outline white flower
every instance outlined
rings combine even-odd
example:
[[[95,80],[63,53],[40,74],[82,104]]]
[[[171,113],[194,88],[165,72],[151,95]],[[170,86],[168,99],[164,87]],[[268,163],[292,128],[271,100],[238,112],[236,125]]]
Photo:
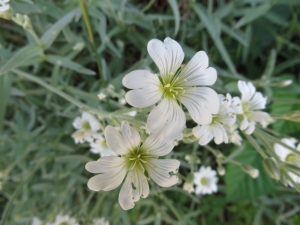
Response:
[[[296,146],[297,140],[293,138],[285,138],[280,141],[282,142],[298,151],[299,151],[299,154],[294,153],[294,152],[287,148],[277,143],[274,146],[274,150],[275,152],[279,157],[281,161],[292,164],[299,166],[300,164],[300,155],[299,157],[300,152],[300,142],[297,147],[296,149]],[[289,175],[294,182],[300,184],[300,177],[297,175],[291,172],[288,172]],[[295,186],[289,181],[288,180],[288,184],[292,187]]]
[[[109,225],[110,224],[109,221],[108,221],[104,218],[100,218],[98,219],[94,219],[93,221],[93,225]]]
[[[295,163],[299,162],[300,158],[298,155],[289,149],[277,143],[274,146],[274,150],[275,152],[283,162],[292,163],[292,164]],[[296,149],[296,143],[298,142],[296,139],[292,138],[285,138],[281,140],[281,141],[292,148]],[[297,147],[297,149],[299,152],[300,154],[300,142]]]
[[[117,154],[113,152],[113,151],[109,149],[104,138],[102,136],[98,136],[95,142],[90,142],[90,147],[91,147],[90,151],[95,154],[100,154],[101,157],[112,156],[117,156]]]
[[[54,225],[79,225],[79,224],[76,220],[76,219],[71,217],[68,215],[57,215],[53,224]]]
[[[243,119],[240,125],[240,129],[245,131],[245,133],[251,135],[254,131],[256,122],[258,122],[264,127],[266,127],[268,123],[272,120],[269,114],[265,112],[260,111],[261,109],[265,109],[267,98],[263,97],[262,93],[258,92],[256,92],[256,88],[254,86],[251,82],[238,81],[238,88],[242,95],[241,101],[243,110]]]
[[[7,4],[10,0],[0,0],[0,12],[3,12],[9,10],[10,6],[11,5]]]
[[[220,110],[218,114],[213,115],[213,119],[210,124],[204,125],[199,125],[196,127],[194,127],[192,131],[195,137],[199,138],[199,144],[201,145],[205,145],[207,144],[214,138],[215,143],[218,144],[224,143],[228,143],[228,136],[226,131],[224,125],[232,125],[235,123],[236,119],[236,115],[232,113],[234,111],[231,107],[232,103],[232,99],[230,94],[227,94],[226,97],[222,95],[219,95],[220,100],[221,104]]]
[[[212,194],[213,192],[217,192],[217,185],[218,179],[216,176],[217,173],[208,166],[208,167],[201,166],[199,172],[195,172],[194,175],[194,184],[196,185],[196,189],[195,192],[197,195],[202,194]]]
[[[185,127],[186,119],[181,103],[185,106],[189,112],[193,120],[199,124],[210,124],[212,120],[212,114],[217,114],[220,108],[219,99],[217,93],[210,88],[205,86],[209,86],[214,84],[217,78],[217,74],[214,68],[208,67],[209,63],[207,54],[203,51],[197,52],[187,65],[181,65],[184,58],[184,53],[180,45],[175,41],[170,38],[166,38],[163,42],[157,39],[153,39],[149,41],[147,48],[150,56],[156,64],[160,72],[155,74],[145,70],[137,70],[130,73],[125,76],[122,81],[124,86],[132,90],[125,95],[126,101],[131,105],[135,107],[143,108],[158,104],[150,113],[147,120],[147,126],[152,134],[162,129],[165,137],[169,139],[175,139],[182,131]]]
[[[76,130],[77,128],[77,131],[72,135],[73,139],[74,137],[75,143],[82,143],[85,141],[92,142],[97,135],[96,131],[97,132],[100,128],[100,125],[98,121],[93,116],[86,112],[84,112],[81,117],[78,117],[74,120],[73,125]]]
[[[178,182],[178,177],[175,175],[170,175],[170,172],[176,173],[180,164],[179,160],[167,159],[158,159],[159,156],[164,156],[173,150],[173,141],[164,139],[160,133],[152,134],[141,144],[140,134],[126,122],[122,122],[121,135],[113,126],[107,126],[105,130],[105,136],[108,147],[120,156],[110,156],[101,158],[97,161],[90,162],[86,164],[86,169],[92,173],[101,173],[89,179],[88,186],[91,190],[98,191],[102,190],[107,191],[113,190],[119,186],[125,178],[125,180],[119,194],[119,202],[124,211],[134,207],[134,202],[139,201],[140,197],[145,198],[149,195],[149,190],[148,179],[152,178],[154,182],[163,187],[170,187]]]

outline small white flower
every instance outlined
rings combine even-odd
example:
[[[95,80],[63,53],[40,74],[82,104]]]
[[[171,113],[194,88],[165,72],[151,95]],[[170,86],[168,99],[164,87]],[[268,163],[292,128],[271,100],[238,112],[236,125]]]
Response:
[[[10,0],[0,0],[0,13],[5,11],[9,10],[10,6],[8,3]]]
[[[82,143],[85,141],[92,142],[97,135],[96,131],[97,132],[100,128],[100,125],[98,121],[93,116],[86,112],[84,112],[81,117],[78,117],[74,120],[73,125],[76,130],[77,128],[77,131],[72,135],[75,141],[75,143]]]
[[[79,225],[79,224],[76,220],[76,219],[71,217],[68,215],[57,215],[53,224],[54,225]]]
[[[194,184],[196,185],[196,189],[195,192],[197,195],[204,194],[213,194],[211,193],[217,192],[217,186],[218,178],[216,177],[217,173],[208,166],[208,167],[201,166],[199,172],[195,172],[194,175]]]
[[[258,92],[256,92],[256,89],[254,85],[250,82],[238,81],[238,88],[242,95],[241,101],[243,110],[243,119],[240,125],[240,129],[245,131],[245,133],[251,135],[254,131],[256,122],[258,122],[264,127],[266,127],[268,123],[272,120],[269,114],[265,112],[260,111],[261,109],[265,109],[266,104],[267,102],[267,98],[263,97],[262,93]]]
[[[112,156],[117,156],[117,154],[113,152],[113,151],[109,149],[104,138],[102,136],[98,136],[95,142],[90,142],[90,147],[91,147],[90,151],[95,154],[100,154],[101,157]]]
[[[189,193],[191,193],[195,191],[193,185],[194,185],[193,182],[188,182],[186,181],[183,186],[183,189]]]
[[[98,95],[98,97],[100,100],[104,100],[107,96],[104,92],[100,92]]]
[[[166,139],[175,139],[182,132],[185,127],[186,121],[186,117],[181,105],[182,104],[187,108],[193,120],[199,124],[210,124],[212,120],[212,114],[218,114],[220,106],[218,95],[213,89],[206,87],[214,84],[217,78],[217,73],[215,69],[209,66],[208,55],[203,51],[198,51],[188,64],[182,65],[184,57],[184,53],[181,47],[177,42],[170,38],[166,38],[163,42],[157,39],[150,40],[147,47],[149,54],[159,69],[159,73],[155,74],[145,70],[137,70],[130,73],[125,76],[122,81],[124,86],[132,90],[125,95],[126,101],[131,105],[135,107],[143,108],[158,104],[150,113],[147,119],[147,126],[152,134],[162,129]]]
[[[289,163],[292,164],[299,166],[300,164],[300,156],[289,149],[277,143],[274,146],[274,150],[275,152],[283,162]],[[300,142],[298,145],[296,149],[296,146],[297,140],[293,138],[285,138],[281,140],[282,142],[300,152]],[[294,182],[300,184],[300,177],[297,175],[291,172],[288,172],[289,175]],[[288,183],[292,188],[293,186],[293,185],[289,180]]]
[[[151,178],[154,182],[163,187],[170,187],[178,182],[178,177],[175,175],[169,175],[170,172],[176,173],[180,164],[179,160],[167,159],[158,159],[159,156],[164,156],[173,150],[173,141],[164,139],[160,133],[152,134],[141,144],[140,134],[126,122],[122,122],[121,135],[113,126],[107,126],[105,130],[105,136],[108,147],[120,156],[109,156],[101,158],[97,161],[90,162],[86,164],[86,170],[92,173],[101,173],[91,178],[88,182],[88,186],[91,190],[98,191],[102,190],[107,191],[113,190],[119,186],[125,178],[125,180],[119,194],[119,202],[124,211],[134,207],[134,202],[139,201],[140,197],[145,198],[149,195],[149,186],[147,180]]]
[[[222,95],[219,95],[220,100],[221,104],[220,110],[218,114],[213,115],[213,119],[210,124],[204,125],[199,125],[196,127],[194,127],[192,131],[195,137],[199,138],[199,144],[201,145],[205,145],[207,144],[214,138],[215,143],[218,144],[224,143],[228,143],[228,136],[226,131],[224,125],[232,125],[235,123],[236,119],[236,115],[231,112],[233,112],[232,105],[232,99],[230,94],[227,94],[226,97]]]
[[[109,221],[108,221],[104,218],[100,218],[98,219],[94,219],[93,221],[93,225],[109,225],[110,224]]]

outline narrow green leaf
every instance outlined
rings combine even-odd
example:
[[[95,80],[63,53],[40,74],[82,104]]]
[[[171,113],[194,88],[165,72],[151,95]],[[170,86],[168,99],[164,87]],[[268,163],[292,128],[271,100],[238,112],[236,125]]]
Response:
[[[272,49],[269,56],[267,65],[263,74],[266,77],[270,78],[273,74],[276,61],[276,59],[277,53],[275,49]]]
[[[76,8],[64,16],[53,25],[50,29],[45,32],[41,38],[41,43],[44,47],[46,49],[50,47],[56,38],[63,29],[72,21],[74,17],[80,13],[80,9]]]
[[[85,68],[79,64],[71,60],[66,57],[63,57],[55,55],[48,55],[46,59],[49,62],[55,65],[59,65],[66,68],[70,69],[82,74],[89,75],[94,75],[97,74],[93,71],[89,69]]]
[[[220,37],[220,31],[215,28],[219,27],[215,25],[219,24],[217,23],[218,19],[213,19],[212,16],[208,15],[204,8],[200,4],[194,3],[196,4],[192,4],[192,7],[195,12],[198,16],[202,23],[203,23],[214,42],[218,49],[223,59],[229,68],[232,74],[238,77],[235,67]]]
[[[239,42],[246,47],[250,46],[249,45],[249,44],[246,39],[244,35],[238,30],[234,30],[225,24],[223,22],[221,26],[222,31],[223,31],[230,36]]]
[[[6,109],[7,103],[9,96],[10,90],[11,88],[12,78],[11,74],[8,73],[8,74],[1,76],[0,77],[0,133],[3,127],[3,123]]]
[[[175,36],[176,36],[179,30],[180,26],[180,15],[177,2],[176,0],[168,0],[168,2],[170,5],[174,15],[175,25],[174,37]]]
[[[255,20],[264,15],[270,10],[271,6],[271,4],[267,3],[265,4],[260,5],[257,7],[248,9],[246,12],[246,14],[235,24],[234,28],[237,29]]]
[[[3,66],[0,69],[0,76],[12,70],[13,69],[20,67],[24,65],[33,58],[37,56],[39,56],[43,54],[43,50],[40,46],[34,45],[29,45],[22,48],[11,56],[8,61],[4,62]]]

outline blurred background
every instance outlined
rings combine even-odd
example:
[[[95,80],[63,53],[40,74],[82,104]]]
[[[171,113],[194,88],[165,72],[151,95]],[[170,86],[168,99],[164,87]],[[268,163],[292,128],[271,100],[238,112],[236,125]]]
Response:
[[[104,217],[112,224],[192,224],[268,225],[279,224],[300,224],[300,196],[294,189],[285,187],[269,178],[263,170],[260,155],[247,143],[237,147],[231,144],[216,147],[226,155],[240,151],[235,159],[252,165],[260,170],[260,177],[254,180],[235,165],[227,164],[225,176],[219,178],[218,193],[212,195],[196,196],[183,190],[182,183],[174,187],[162,189],[150,183],[150,196],[137,202],[134,209],[127,211],[122,210],[118,203],[119,188],[109,192],[93,192],[87,189],[87,181],[92,175],[85,170],[84,166],[88,161],[97,160],[100,156],[91,153],[87,144],[76,145],[71,136],[74,131],[72,121],[81,114],[79,108],[39,84],[37,80],[29,80],[27,73],[90,106],[99,107],[111,112],[129,107],[121,103],[123,76],[133,70],[143,68],[157,69],[147,53],[147,44],[149,39],[171,37],[180,43],[185,53],[185,63],[199,50],[207,51],[211,65],[217,69],[219,78],[214,87],[216,92],[238,94],[237,83],[239,79],[252,81],[268,98],[269,103],[267,111],[275,117],[293,111],[300,110],[300,87],[299,83],[300,67],[300,0],[213,0],[209,1],[175,0],[62,0],[11,0],[9,4],[15,13],[30,17],[27,28],[10,20],[0,19],[0,209],[1,225],[30,225],[33,217],[38,217],[45,222],[54,220],[55,215],[66,214],[74,217],[82,224],[91,224],[94,218]],[[188,162],[182,159],[196,148],[201,164],[216,167],[215,157],[204,148],[190,144],[179,143],[170,157],[181,159],[180,175],[185,176],[190,172]],[[270,126],[276,132],[300,139],[300,123],[280,119]],[[107,95],[108,100],[100,101],[97,95],[102,91],[107,91],[112,84],[117,95]],[[86,25],[85,15],[90,26]]]

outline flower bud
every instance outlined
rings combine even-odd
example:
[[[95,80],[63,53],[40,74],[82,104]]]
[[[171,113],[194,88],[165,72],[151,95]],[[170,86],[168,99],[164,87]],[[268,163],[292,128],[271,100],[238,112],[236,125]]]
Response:
[[[217,171],[220,176],[221,176],[225,175],[226,171],[224,167],[221,165],[220,164],[217,168]]]
[[[194,177],[193,173],[189,173],[191,174],[188,174],[186,181],[183,186],[183,189],[187,191],[189,193],[190,193],[194,192],[193,181],[194,181]]]
[[[24,21],[22,25],[25,30],[29,30],[32,29],[31,21],[29,17],[26,15],[24,15]]]
[[[200,164],[201,161],[200,161],[199,157],[195,155],[194,155],[189,154],[185,155],[185,160],[190,164],[195,164],[193,163]]]
[[[242,164],[241,166],[240,164],[240,168],[245,172],[251,176],[253,178],[257,178],[259,175],[259,169],[258,171],[255,167],[254,169],[251,165],[246,164]]]
[[[265,169],[269,176],[277,181],[280,179],[280,172],[278,167],[277,164],[273,158],[267,158],[263,160],[263,164]]]

